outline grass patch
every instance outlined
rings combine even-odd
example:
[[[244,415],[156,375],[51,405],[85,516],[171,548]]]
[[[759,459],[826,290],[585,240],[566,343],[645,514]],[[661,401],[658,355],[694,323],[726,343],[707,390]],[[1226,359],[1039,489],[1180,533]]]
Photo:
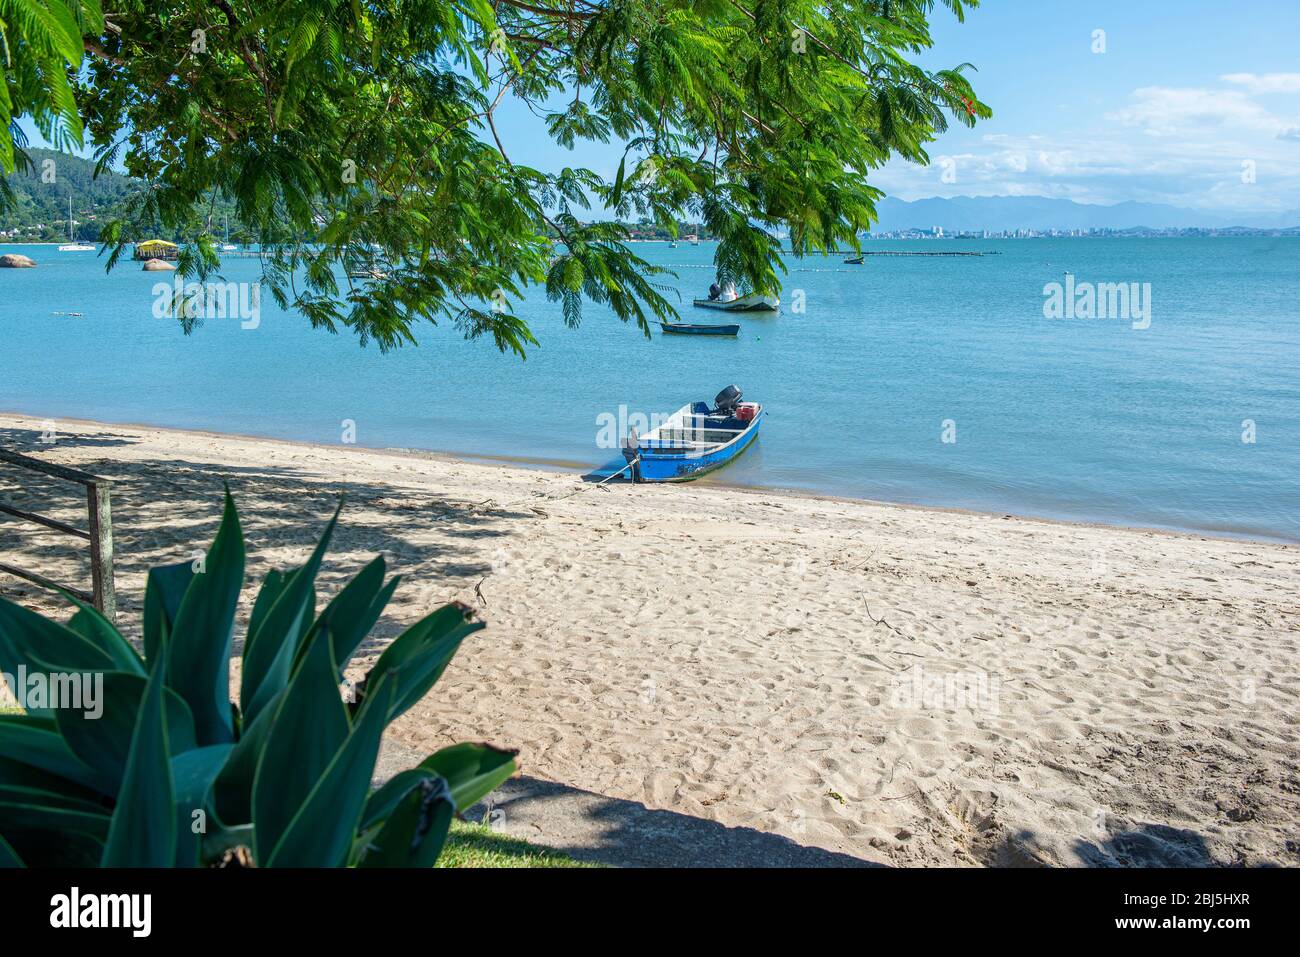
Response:
[[[483,824],[453,821],[446,843],[435,867],[443,868],[587,868],[600,866],[575,860],[562,852],[532,844],[527,841],[502,834]]]

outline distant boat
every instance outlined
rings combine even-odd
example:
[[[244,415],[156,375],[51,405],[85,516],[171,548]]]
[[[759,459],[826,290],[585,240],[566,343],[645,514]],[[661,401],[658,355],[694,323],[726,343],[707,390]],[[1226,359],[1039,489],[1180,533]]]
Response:
[[[228,215],[226,215],[224,221],[224,241],[220,248],[223,251],[237,251],[239,247],[235,244],[231,244],[229,240]]]
[[[696,246],[700,245],[700,241],[697,234],[690,234],[687,238],[691,245]]]
[[[844,264],[855,265],[862,265],[864,262],[864,257],[860,255],[855,257],[851,257],[844,260]]]
[[[659,322],[665,334],[717,336],[737,336],[741,327],[737,324],[696,324],[661,322]]]
[[[750,294],[743,296],[738,296],[728,300],[720,299],[696,299],[692,302],[696,307],[739,312],[775,312],[779,310],[780,301],[778,296],[763,294]]]
[[[69,243],[58,246],[58,251],[63,252],[72,252],[95,251],[96,247],[92,244],[78,242],[75,237],[72,206],[73,201],[70,193],[68,204],[68,219]]]
[[[757,436],[763,412],[761,404],[741,402],[741,390],[732,384],[719,393],[712,408],[705,402],[699,401],[682,407],[663,423],[642,437],[634,431],[628,436],[623,452],[630,466],[633,482],[677,482],[688,481],[726,465],[746,449]]]
[[[677,248],[679,244],[675,241],[670,241],[669,244],[669,248]]]

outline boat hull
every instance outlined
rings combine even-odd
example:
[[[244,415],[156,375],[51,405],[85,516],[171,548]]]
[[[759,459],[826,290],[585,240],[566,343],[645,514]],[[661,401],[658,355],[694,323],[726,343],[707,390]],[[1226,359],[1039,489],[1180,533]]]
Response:
[[[751,424],[746,430],[724,446],[700,452],[684,452],[668,453],[650,449],[624,449],[624,456],[630,462],[640,454],[640,460],[633,470],[633,481],[648,483],[667,483],[691,481],[725,466],[744,452],[757,438],[762,419],[761,406]]]
[[[719,324],[715,325],[703,324],[679,324],[660,322],[664,334],[683,335],[726,336],[734,337],[738,335],[740,328],[739,324]]]
[[[727,301],[706,299],[695,299],[693,303],[695,307],[731,312],[778,312],[780,301],[778,297],[764,295],[752,294]]]

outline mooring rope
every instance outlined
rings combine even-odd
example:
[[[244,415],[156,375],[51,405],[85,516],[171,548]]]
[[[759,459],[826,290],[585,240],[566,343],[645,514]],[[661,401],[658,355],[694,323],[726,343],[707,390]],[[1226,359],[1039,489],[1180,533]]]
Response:
[[[514,502],[498,504],[494,507],[502,509],[510,508],[520,505],[527,505],[535,502],[556,501],[568,498],[593,488],[599,488],[626,472],[640,462],[640,456],[638,455],[621,469],[611,474],[599,482],[592,484],[584,484],[569,492],[559,495],[544,495],[536,496],[531,499],[521,500]],[[491,498],[473,507],[478,508],[486,506],[495,502]]]

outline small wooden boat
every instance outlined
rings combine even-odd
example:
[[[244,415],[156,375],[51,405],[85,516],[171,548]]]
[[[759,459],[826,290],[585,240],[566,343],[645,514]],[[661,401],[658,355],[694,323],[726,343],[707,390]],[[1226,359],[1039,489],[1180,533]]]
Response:
[[[778,296],[755,294],[750,294],[727,300],[721,299],[696,299],[692,302],[696,307],[739,312],[778,312],[780,301]]]
[[[704,324],[672,323],[660,321],[664,334],[718,336],[737,336],[740,329],[739,324]]]
[[[855,257],[846,258],[843,262],[850,265],[862,265],[864,262],[864,257],[860,255]]]
[[[741,390],[732,384],[719,393],[712,408],[702,400],[684,406],[644,436],[638,436],[634,430],[628,437],[622,453],[630,466],[633,482],[677,482],[688,481],[726,465],[749,447],[757,436],[763,413],[761,404],[741,402]]]

